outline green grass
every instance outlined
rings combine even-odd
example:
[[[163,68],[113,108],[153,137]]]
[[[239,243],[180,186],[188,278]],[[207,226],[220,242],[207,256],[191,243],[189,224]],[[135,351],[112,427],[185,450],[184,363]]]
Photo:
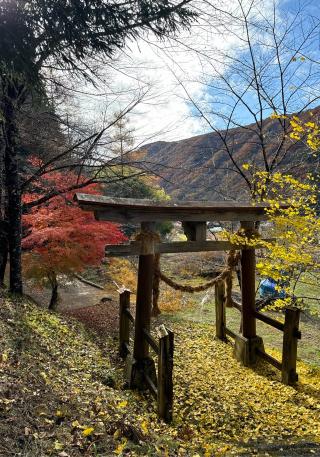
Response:
[[[300,329],[302,333],[302,338],[298,344],[298,358],[313,365],[320,366],[320,348],[319,341],[320,323],[317,319],[313,319],[303,314],[300,324]],[[202,306],[198,303],[184,309],[173,315],[167,317],[176,321],[189,321],[205,324],[215,324],[215,310],[213,301],[209,301]],[[282,346],[282,332],[262,322],[257,321],[257,334],[262,337],[266,348],[281,350]],[[234,308],[227,308],[227,326],[232,330],[239,333],[240,321],[240,312]],[[268,314],[277,319],[284,318],[278,313],[273,312]]]
[[[307,297],[303,299],[310,309],[310,312],[315,314],[319,316],[320,314],[320,274],[312,273],[306,273],[301,276],[300,280],[297,285],[296,292],[296,297]]]

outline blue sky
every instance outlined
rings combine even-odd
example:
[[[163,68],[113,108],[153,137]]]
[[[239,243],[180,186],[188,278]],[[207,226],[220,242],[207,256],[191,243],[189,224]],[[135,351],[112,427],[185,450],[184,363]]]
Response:
[[[207,16],[192,27],[190,33],[184,32],[174,41],[159,42],[149,37],[136,43],[131,42],[112,69],[106,67],[106,77],[112,90],[116,95],[112,98],[83,98],[80,102],[81,111],[98,123],[104,118],[110,119],[112,112],[122,109],[135,98],[132,94],[148,89],[147,93],[129,116],[131,126],[136,129],[136,144],[148,143],[159,140],[171,141],[178,140],[211,131],[210,126],[199,114],[190,99],[209,116],[214,128],[224,128],[223,115],[228,115],[234,104],[222,84],[217,90],[217,80],[214,75],[228,76],[240,92],[244,86],[245,62],[250,60],[248,50],[242,49],[242,37],[232,19],[223,28],[215,11],[206,9]],[[289,33],[290,46],[283,48],[282,64],[290,63],[285,75],[286,85],[285,95],[289,100],[289,112],[300,109],[319,88],[320,66],[316,61],[320,61],[320,35],[318,31],[314,32],[306,49],[296,54],[296,61],[290,62],[302,33],[298,29]],[[270,62],[259,73],[269,96],[273,97],[281,113],[281,94],[276,95],[279,90],[279,74],[276,63],[270,58],[271,52],[265,43],[267,34],[263,30],[259,33],[254,33],[253,46],[260,62]],[[278,29],[279,36],[300,4],[295,0],[281,0],[276,3],[276,10],[279,18]],[[320,9],[316,0],[302,3],[304,11],[302,17],[304,28],[310,28],[315,18],[320,16]],[[254,19],[271,18],[273,0],[256,0]],[[253,121],[253,115],[240,102],[234,112],[234,119],[244,125]],[[258,105],[253,89],[248,89],[243,99],[252,109],[256,109]],[[306,84],[295,90],[311,67],[313,74],[310,87]],[[224,3],[233,12],[239,0],[220,0],[219,5]],[[270,115],[273,110],[265,106],[263,117]],[[231,56],[240,60],[233,69]],[[217,111],[216,116],[209,113],[213,111]],[[319,104],[316,100],[312,106]]]
[[[320,8],[315,0],[303,3],[303,11],[297,16],[300,3],[289,1],[280,2],[277,7],[276,41],[281,44],[276,52],[275,41],[268,27],[268,16],[263,12],[263,18],[254,11],[252,18],[253,24],[250,29],[251,51],[247,45],[236,47],[233,52],[227,51],[228,57],[225,57],[226,67],[217,77],[207,78],[207,84],[197,105],[189,102],[189,109],[194,116],[200,115],[199,106],[215,128],[224,129],[228,123],[228,119],[232,118],[231,126],[245,125],[255,121],[254,113],[259,120],[261,111],[264,119],[275,111],[282,114],[285,110],[289,115],[305,108],[309,109],[319,105],[320,89],[320,28],[317,20]],[[252,54],[259,78],[254,77]],[[258,82],[262,111],[260,106],[257,87]],[[283,33],[290,25],[290,29],[287,34]],[[259,28],[255,25],[258,20]]]

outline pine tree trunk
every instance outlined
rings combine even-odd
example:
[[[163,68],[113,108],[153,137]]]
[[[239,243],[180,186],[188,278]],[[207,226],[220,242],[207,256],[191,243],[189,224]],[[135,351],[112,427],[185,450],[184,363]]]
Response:
[[[48,309],[51,311],[56,311],[58,306],[58,297],[59,299],[58,290],[58,283],[57,278],[55,274],[51,274],[53,275],[50,277],[50,281],[52,290],[51,297]]]
[[[8,236],[10,260],[10,291],[14,293],[22,294],[22,276],[21,253],[21,195],[19,178],[18,161],[16,143],[17,132],[16,121],[16,112],[20,101],[21,88],[17,89],[15,85],[9,81],[3,84],[2,100],[4,123],[5,157],[4,163],[5,167],[5,180],[7,195],[7,202],[8,206],[7,211],[8,222],[10,228]]]

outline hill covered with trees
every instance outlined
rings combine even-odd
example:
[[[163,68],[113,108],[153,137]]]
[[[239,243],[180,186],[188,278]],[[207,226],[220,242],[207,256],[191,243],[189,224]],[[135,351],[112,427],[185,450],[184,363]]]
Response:
[[[250,162],[256,169],[263,167],[264,153],[264,147],[259,136],[259,130],[256,123],[227,130],[216,131],[182,140],[170,142],[159,141],[145,145],[138,160],[145,163],[145,167],[154,171],[161,177],[160,184],[171,196],[180,199],[207,199],[212,200],[235,199],[246,199],[250,191],[244,178],[241,174]],[[290,137],[291,129],[289,124],[284,128],[279,119],[272,115],[263,122],[262,128],[266,155],[271,172],[277,170],[301,177],[307,172],[316,172],[319,158],[312,155],[303,141],[298,142]],[[305,112],[298,116],[305,121],[313,121],[319,118],[320,108]]]

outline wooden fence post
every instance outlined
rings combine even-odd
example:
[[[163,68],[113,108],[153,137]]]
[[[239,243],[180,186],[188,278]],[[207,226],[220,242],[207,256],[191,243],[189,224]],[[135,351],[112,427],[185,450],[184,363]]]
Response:
[[[285,309],[285,315],[284,330],[283,341],[282,364],[282,381],[284,384],[291,385],[295,384],[298,380],[298,375],[296,372],[297,350],[298,337],[300,310],[296,308],[292,308],[290,309]]]
[[[226,334],[226,319],[225,296],[225,285],[224,281],[220,281],[215,284],[215,304],[216,326],[216,337],[223,341],[227,341]]]
[[[256,310],[255,301],[256,290],[255,277],[256,258],[255,257],[255,249],[251,247],[244,247],[241,251],[241,282],[242,312],[241,329],[242,335],[236,336],[235,341],[235,347],[234,354],[237,360],[246,366],[251,366],[256,362],[257,356],[257,351],[263,351],[263,340],[256,335],[256,318],[255,314]],[[245,232],[247,237],[251,238],[251,233],[254,234],[255,223],[251,221],[241,221],[241,227]]]
[[[173,409],[173,361],[174,339],[174,333],[166,329],[164,325],[161,325],[158,330],[159,340],[158,370],[158,387],[157,385],[158,393],[157,399],[158,405],[158,414],[161,419],[168,423],[172,421]]]
[[[119,353],[120,357],[124,358],[128,355],[128,351],[127,347],[130,341],[130,322],[125,310],[130,310],[130,291],[126,289],[119,291],[119,299],[120,297],[119,306]]]

